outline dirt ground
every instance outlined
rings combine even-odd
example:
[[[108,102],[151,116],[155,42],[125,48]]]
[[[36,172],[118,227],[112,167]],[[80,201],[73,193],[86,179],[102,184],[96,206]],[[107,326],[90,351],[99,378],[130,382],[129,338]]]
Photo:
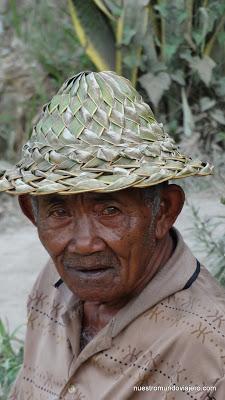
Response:
[[[6,195],[0,196],[0,237],[1,259],[1,288],[0,295],[1,313],[0,317],[8,324],[10,331],[21,325],[21,336],[25,333],[26,310],[26,299],[37,275],[48,259],[48,255],[40,243],[35,227],[22,216],[16,201],[17,200]],[[176,225],[183,235],[186,241],[193,251],[195,255],[209,267],[205,259],[205,255],[201,252],[197,243],[193,236],[193,215],[191,209],[191,204],[199,208],[199,212],[203,216],[209,217],[217,215],[224,215],[225,207],[220,203],[219,198],[220,190],[216,187],[212,187],[209,179],[207,184],[199,184],[196,190],[196,183],[191,184],[185,188],[187,195],[187,201],[182,212],[178,218]]]

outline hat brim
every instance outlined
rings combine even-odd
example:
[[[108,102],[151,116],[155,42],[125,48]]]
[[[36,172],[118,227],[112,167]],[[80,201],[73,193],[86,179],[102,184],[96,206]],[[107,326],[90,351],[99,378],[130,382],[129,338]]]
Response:
[[[29,171],[21,171],[17,168],[5,171],[3,176],[0,179],[0,192],[5,192],[14,195],[21,195],[25,194],[38,195],[46,195],[56,193],[64,195],[75,194],[87,192],[93,192],[107,193],[122,190],[133,187],[138,188],[145,188],[156,185],[165,181],[172,180],[181,179],[193,176],[205,176],[213,174],[213,166],[199,162],[186,161],[182,168],[177,169],[173,166],[166,165],[160,166],[161,165],[154,166],[145,164],[136,168],[112,167],[114,171],[109,171],[105,172],[81,169],[79,173],[68,172],[63,170],[55,170],[45,172],[37,170],[33,173]]]

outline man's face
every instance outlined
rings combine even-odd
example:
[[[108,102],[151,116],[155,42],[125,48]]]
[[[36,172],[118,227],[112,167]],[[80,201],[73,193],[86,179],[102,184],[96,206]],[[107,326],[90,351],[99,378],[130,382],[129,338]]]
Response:
[[[144,287],[149,279],[151,260],[156,246],[155,231],[155,225],[152,219],[151,206],[146,205],[140,189],[127,189],[122,191],[106,194],[88,193],[62,196],[58,195],[39,196],[38,201],[38,209],[37,224],[40,240],[52,258],[60,276],[74,294],[84,301],[91,301],[115,303],[130,297],[136,293],[140,287]]]

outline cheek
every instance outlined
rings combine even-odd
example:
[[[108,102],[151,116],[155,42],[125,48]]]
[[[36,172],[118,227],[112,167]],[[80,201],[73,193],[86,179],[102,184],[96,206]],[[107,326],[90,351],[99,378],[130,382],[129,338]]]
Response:
[[[149,215],[140,216],[133,213],[134,214],[115,226],[114,230],[102,228],[102,234],[108,245],[117,256],[120,262],[119,281],[117,282],[118,286],[125,288],[125,291],[129,291],[140,277],[140,273],[145,269],[148,251],[149,237]]]
[[[104,240],[110,247],[116,245],[120,244],[122,240],[126,237],[126,233],[129,231],[130,225],[130,220],[129,216],[123,216],[123,218],[118,218],[114,220],[108,222],[98,223],[98,221],[95,225],[95,228],[97,236]]]
[[[155,227],[147,215],[146,218],[136,221],[130,226],[130,230],[127,232],[126,239],[126,259],[124,260],[126,264],[126,268],[123,269],[123,271],[126,276],[127,282],[134,279],[138,279],[139,276],[143,274],[154,252],[156,244],[155,235]]]
[[[126,260],[130,251],[130,247],[133,241],[132,227],[135,223],[135,218],[130,218],[128,216],[116,222],[115,224],[110,226],[111,227],[101,225],[98,230],[100,234],[102,239],[104,240],[108,247],[109,247],[116,253],[119,258],[123,259],[124,257]]]
[[[66,246],[67,242],[67,237],[68,237],[67,233],[65,229],[62,230],[58,229],[47,228],[43,226],[40,222],[40,224],[38,227],[38,232],[40,240],[43,245],[47,251],[50,255],[50,256],[55,257],[61,254]]]

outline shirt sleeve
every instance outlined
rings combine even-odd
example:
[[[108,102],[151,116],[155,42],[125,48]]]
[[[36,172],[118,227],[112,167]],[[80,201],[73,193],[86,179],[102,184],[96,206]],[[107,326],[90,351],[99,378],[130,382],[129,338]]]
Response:
[[[14,383],[13,384],[9,395],[8,400],[24,400],[25,398],[23,390],[24,382],[24,365],[26,362],[26,354],[29,354],[27,343],[28,343],[28,340],[32,334],[32,333],[28,326],[27,325],[24,347],[24,358],[23,363]],[[34,297],[41,285],[42,280],[49,276],[51,277],[51,272],[52,262],[50,259],[49,261],[45,266],[40,272],[35,281],[28,297],[26,307],[27,305],[27,321],[28,321],[30,313],[31,313],[30,304],[33,297]]]

